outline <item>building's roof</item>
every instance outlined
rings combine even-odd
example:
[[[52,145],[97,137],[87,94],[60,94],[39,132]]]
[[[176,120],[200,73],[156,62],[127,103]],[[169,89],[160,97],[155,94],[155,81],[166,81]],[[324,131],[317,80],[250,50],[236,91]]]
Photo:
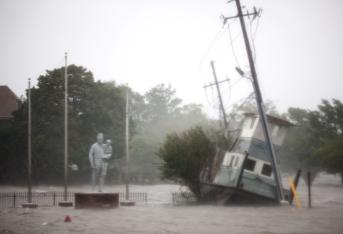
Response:
[[[295,125],[286,120],[282,119],[281,118],[270,115],[267,115],[268,121],[268,122],[277,124],[277,125],[289,127],[292,126],[293,126]],[[251,117],[255,117],[260,116],[256,113],[250,112],[248,113],[244,113],[244,116]]]
[[[17,97],[8,86],[0,86],[0,119],[7,119],[12,117],[12,112],[18,109],[18,99]]]

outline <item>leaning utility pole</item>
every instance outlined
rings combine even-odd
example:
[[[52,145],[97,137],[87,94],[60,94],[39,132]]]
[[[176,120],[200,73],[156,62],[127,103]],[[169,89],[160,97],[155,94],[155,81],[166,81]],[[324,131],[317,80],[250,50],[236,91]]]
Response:
[[[215,62],[211,61],[211,66],[215,82],[214,84],[215,84],[217,90],[219,102],[220,104],[220,108],[223,116],[224,128],[227,129],[228,125],[227,121],[226,116],[225,108],[224,107],[222,98],[220,89],[219,84],[217,78],[216,72],[215,70],[214,63]]]
[[[260,117],[265,138],[270,155],[272,160],[273,170],[275,177],[276,184],[278,196],[278,200],[279,202],[284,199],[282,186],[281,179],[278,168],[275,151],[273,145],[270,134],[267,119],[267,117],[263,108],[263,101],[259,85],[256,71],[251,49],[245,25],[244,17],[245,15],[243,15],[240,0],[235,0],[241,27],[244,39],[245,45],[250,67],[253,83],[258,110]],[[255,10],[254,14],[255,16],[258,14]],[[247,15],[250,15],[249,12]],[[233,17],[228,17],[231,18]],[[225,19],[226,20],[229,18]]]
[[[68,84],[67,57],[67,51],[65,54],[65,71],[64,75],[65,85],[64,111],[64,201],[67,201],[68,183]]]

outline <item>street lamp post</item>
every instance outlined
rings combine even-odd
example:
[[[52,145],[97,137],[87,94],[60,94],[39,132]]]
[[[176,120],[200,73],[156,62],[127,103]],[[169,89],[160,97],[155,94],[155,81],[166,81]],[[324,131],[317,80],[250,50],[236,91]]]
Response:
[[[32,185],[31,181],[32,171],[31,172],[32,164],[32,159],[31,140],[31,80],[29,77],[28,82],[28,198],[27,202],[30,203],[32,203]]]
[[[125,170],[126,178],[126,186],[125,201],[120,202],[121,205],[124,206],[134,206],[135,204],[135,202],[129,200],[129,89],[127,84],[126,89],[126,95],[125,114],[125,150],[126,166]]]
[[[68,166],[67,168],[68,162],[68,83],[67,64],[67,53],[65,53],[65,72],[64,77],[65,83],[65,87],[64,110],[64,201],[67,201],[67,196],[68,188],[67,184],[68,174]]]
[[[32,203],[32,183],[31,179],[32,175],[32,140],[31,142],[32,137],[32,133],[31,116],[31,80],[29,77],[28,82],[28,91],[27,95],[28,97],[27,101],[28,105],[28,162],[27,166],[28,174],[27,183],[28,188],[27,203],[22,204],[22,207],[25,208],[36,208],[39,206],[36,204]]]

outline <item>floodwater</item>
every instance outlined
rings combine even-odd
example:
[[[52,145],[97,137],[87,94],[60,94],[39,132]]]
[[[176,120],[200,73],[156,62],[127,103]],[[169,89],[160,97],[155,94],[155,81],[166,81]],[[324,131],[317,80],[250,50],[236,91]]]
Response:
[[[33,210],[14,208],[0,210],[0,233],[77,233],[135,233],[140,234],[147,233],[160,233],[164,234],[175,233],[190,233],[194,234],[203,233],[281,233],[330,233],[343,234],[343,187],[340,183],[340,178],[322,174],[315,181],[312,188],[313,198],[313,209],[307,208],[307,189],[303,181],[299,185],[299,195],[303,207],[299,209],[289,205],[273,206],[236,206],[196,205],[172,206],[171,192],[178,192],[181,188],[176,185],[151,185],[147,186],[131,185],[131,191],[148,192],[148,204],[138,204],[133,207],[121,207],[117,209],[103,210],[76,210],[72,208],[43,207]],[[109,186],[107,192],[117,192],[126,190],[124,186]],[[63,189],[58,187],[40,186],[33,190],[46,191]],[[0,187],[0,192],[7,191],[22,191],[26,188],[10,187]],[[87,191],[89,186],[71,187],[70,191]],[[71,217],[72,222],[65,224],[64,219],[67,214]]]

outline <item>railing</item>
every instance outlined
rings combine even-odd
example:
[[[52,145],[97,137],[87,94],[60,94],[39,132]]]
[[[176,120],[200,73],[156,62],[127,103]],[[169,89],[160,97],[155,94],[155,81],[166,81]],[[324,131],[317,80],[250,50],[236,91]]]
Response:
[[[191,192],[173,192],[172,195],[172,201],[173,205],[182,205],[195,203],[197,200],[195,195]]]
[[[32,203],[38,204],[38,206],[42,207],[46,207],[57,206],[59,202],[64,201],[64,192],[49,191],[51,192],[32,192]],[[28,197],[28,192],[2,192],[0,195],[0,209],[9,208],[21,207],[22,204],[27,203]],[[129,192],[129,199],[136,202],[141,203],[147,204],[148,200],[148,196],[147,193],[141,192]],[[68,192],[67,196],[67,200],[74,202],[74,192]],[[126,196],[125,197],[125,192],[119,192],[119,200],[121,201],[125,200]]]

